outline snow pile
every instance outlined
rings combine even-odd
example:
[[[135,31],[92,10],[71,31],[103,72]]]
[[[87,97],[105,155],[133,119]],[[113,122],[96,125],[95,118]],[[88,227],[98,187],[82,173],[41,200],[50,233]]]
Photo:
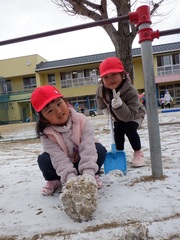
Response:
[[[42,175],[37,165],[37,157],[42,151],[40,140],[35,137],[34,123],[29,123],[0,126],[0,134],[3,138],[0,144],[0,177],[0,239],[25,240],[35,239],[52,240],[87,240],[98,239],[103,240],[136,239],[167,240],[169,239],[178,240],[180,235],[180,154],[180,141],[179,112],[173,112],[169,113],[159,113],[160,131],[161,147],[163,167],[163,177],[158,180],[153,180],[152,175],[147,123],[147,119],[145,119],[143,126],[139,131],[142,143],[142,147],[145,157],[146,166],[141,168],[135,169],[131,167],[131,161],[133,153],[128,141],[126,141],[125,148],[127,159],[127,174],[123,175],[120,171],[116,170],[111,172],[106,175],[102,173],[101,177],[104,187],[98,191],[98,196],[97,207],[88,220],[81,222],[77,222],[67,215],[59,198],[61,195],[61,189],[57,189],[54,195],[49,197],[41,195],[41,188],[45,183]],[[90,119],[94,127],[96,138],[110,151],[111,140],[107,116],[97,116]],[[8,137],[8,130],[11,135],[17,141],[7,141]],[[27,138],[34,136],[34,139],[24,140],[19,140],[26,135]]]

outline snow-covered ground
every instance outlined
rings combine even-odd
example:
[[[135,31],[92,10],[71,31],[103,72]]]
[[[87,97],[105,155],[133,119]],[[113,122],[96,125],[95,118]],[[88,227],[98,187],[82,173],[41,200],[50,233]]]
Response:
[[[142,168],[133,169],[130,164],[133,152],[127,139],[125,149],[127,157],[127,175],[122,175],[120,171],[113,171],[107,174],[102,174],[102,178],[104,185],[102,189],[98,190],[98,206],[91,219],[87,221],[80,223],[75,222],[70,218],[63,211],[62,205],[59,199],[60,189],[58,189],[54,195],[49,197],[42,196],[40,191],[44,181],[36,161],[37,157],[42,151],[40,140],[35,138],[35,123],[29,123],[0,126],[0,233],[0,239],[7,240],[22,239],[31,239],[36,240],[40,239],[49,240],[55,239],[62,240],[86,240],[99,239],[104,240],[135,239],[139,240],[152,239],[156,240],[167,239],[175,240],[180,239],[180,127],[180,112],[172,112],[168,113],[159,113],[161,147],[164,177],[160,180],[153,181],[152,176],[148,134],[147,120],[146,118],[139,132],[146,161],[146,166]],[[96,138],[110,151],[111,141],[107,116],[102,116],[88,117],[92,122],[94,126]]]

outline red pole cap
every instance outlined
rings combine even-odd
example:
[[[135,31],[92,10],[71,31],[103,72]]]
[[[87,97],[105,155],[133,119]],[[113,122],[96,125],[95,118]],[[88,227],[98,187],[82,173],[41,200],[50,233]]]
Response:
[[[150,23],[151,25],[150,11],[150,7],[146,5],[142,6],[140,6],[140,7],[136,9],[136,12],[132,12],[128,14],[130,21],[134,23],[134,24],[138,26],[143,23]]]

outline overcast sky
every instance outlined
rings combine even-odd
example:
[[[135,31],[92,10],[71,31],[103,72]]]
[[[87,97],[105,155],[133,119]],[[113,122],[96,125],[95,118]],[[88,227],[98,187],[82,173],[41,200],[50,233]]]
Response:
[[[0,0],[0,41],[49,31],[86,23],[82,18],[69,16],[61,10],[53,3],[49,0]],[[74,57],[106,52],[114,51],[114,47],[105,31],[100,27],[94,27],[89,29],[81,30],[74,32],[61,34],[39,39],[7,45],[0,46],[0,60],[34,54],[38,54],[48,60],[48,61]],[[163,14],[168,13],[169,9],[175,7],[172,14],[164,19],[163,21],[155,25],[151,25],[154,31],[158,29],[160,31],[179,28],[180,1],[176,0],[168,0],[172,3],[167,5],[163,8]],[[153,41],[153,45],[160,45],[158,44],[180,41],[180,34],[177,34],[166,37],[162,37]],[[138,36],[133,44],[133,48],[140,47],[138,43]],[[175,2],[178,4],[175,6]],[[91,22],[93,21],[89,20],[87,21]]]

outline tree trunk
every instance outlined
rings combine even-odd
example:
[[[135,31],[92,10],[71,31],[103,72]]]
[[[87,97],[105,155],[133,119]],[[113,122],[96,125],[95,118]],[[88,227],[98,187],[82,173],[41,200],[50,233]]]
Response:
[[[132,54],[132,50],[130,42],[128,38],[130,37],[123,37],[123,38],[117,33],[115,42],[114,47],[115,45],[115,50],[117,57],[119,57],[121,60],[123,64],[125,69],[129,74],[133,82],[134,75],[133,77],[133,71]]]
[[[78,15],[92,19],[96,21],[109,18],[108,13],[108,6],[113,6],[108,3],[111,2],[113,4],[116,11],[116,16],[121,16],[128,15],[131,10],[131,0],[114,0],[108,1],[106,0],[101,0],[99,4],[92,0],[55,0],[51,0],[67,13],[74,15]],[[137,29],[134,24],[128,21],[124,21],[122,22],[115,23],[117,26],[117,28],[114,27],[114,24],[109,24],[102,26],[102,27],[106,32],[114,45],[116,54],[122,61],[126,70],[129,74],[133,82],[133,75],[132,52],[132,44],[135,37],[137,33]],[[151,13],[155,12],[164,1],[165,0],[161,0],[157,3],[154,3],[154,1],[151,1],[152,6]]]

